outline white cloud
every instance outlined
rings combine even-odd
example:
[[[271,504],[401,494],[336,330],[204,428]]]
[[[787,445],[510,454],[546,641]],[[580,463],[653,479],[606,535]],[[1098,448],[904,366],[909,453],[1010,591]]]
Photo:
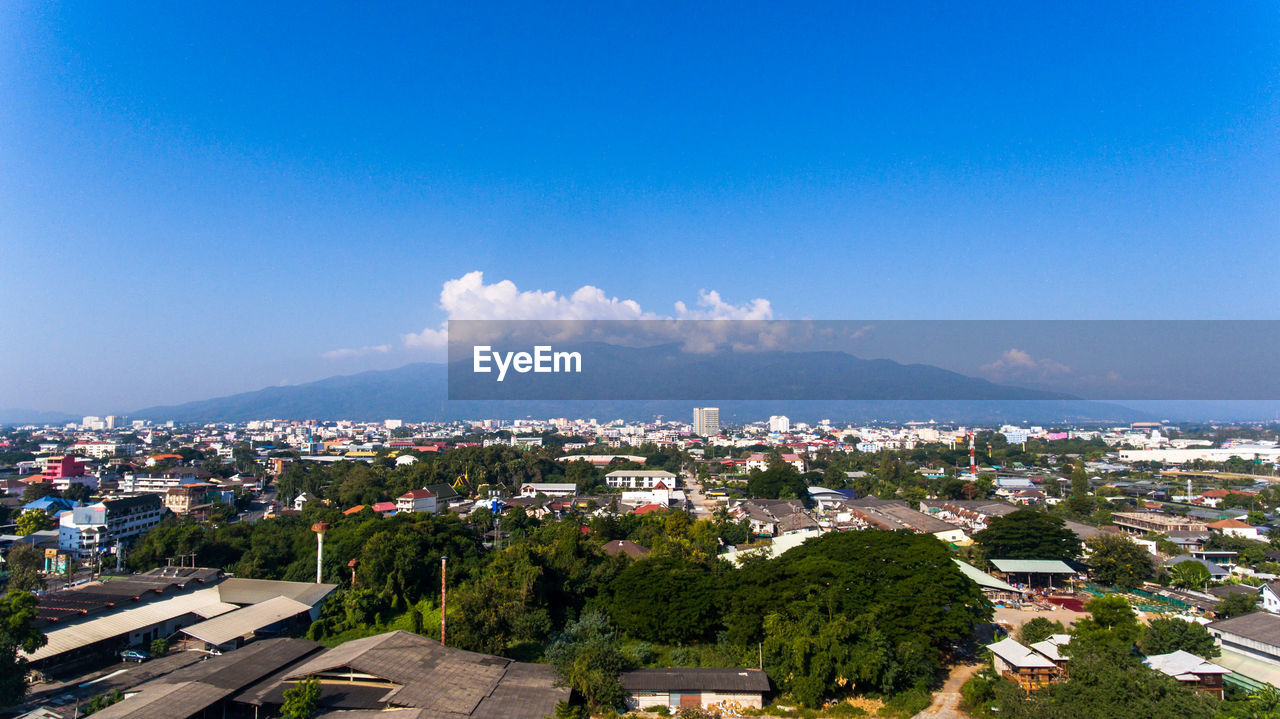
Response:
[[[677,319],[713,320],[772,320],[771,304],[768,300],[757,298],[740,307],[724,302],[718,292],[702,290],[696,303],[697,309],[691,309],[682,301],[676,301],[675,306]]]
[[[321,354],[322,359],[339,360],[356,358],[374,354],[385,354],[391,350],[391,346],[387,344],[353,348],[343,348],[327,351]]]
[[[1051,359],[1045,358],[1037,359],[1027,352],[1013,347],[1003,352],[998,360],[982,366],[979,371],[989,375],[1002,376],[1038,376],[1042,377],[1066,375],[1072,373],[1072,369],[1066,365]]]
[[[600,288],[586,284],[569,294],[540,290],[521,290],[508,279],[487,285],[481,271],[474,271],[443,283],[439,305],[447,317],[438,327],[428,327],[419,332],[402,335],[407,348],[439,352],[447,346],[447,320],[659,320],[686,319],[709,320],[772,320],[772,309],[769,300],[755,299],[741,306],[725,302],[718,292],[702,290],[692,308],[682,302],[675,302],[675,315],[665,316],[643,310],[638,301],[610,296]]]

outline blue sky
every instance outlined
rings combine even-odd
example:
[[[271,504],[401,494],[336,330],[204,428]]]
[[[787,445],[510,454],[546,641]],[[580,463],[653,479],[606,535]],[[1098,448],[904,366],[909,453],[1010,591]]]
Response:
[[[1029,4],[944,3],[878,10],[848,4],[453,4],[449,5],[51,4],[13,2],[0,5],[0,297],[6,350],[0,354],[0,406],[106,413],[399,364],[426,356],[404,336],[441,325],[444,284],[480,270],[485,288],[508,280],[520,290],[571,294],[586,284],[663,316],[713,290],[730,306],[766,299],[775,318],[1279,318],[1280,187],[1280,11],[1268,4],[1173,3],[1126,9],[1107,3],[1048,9]]]

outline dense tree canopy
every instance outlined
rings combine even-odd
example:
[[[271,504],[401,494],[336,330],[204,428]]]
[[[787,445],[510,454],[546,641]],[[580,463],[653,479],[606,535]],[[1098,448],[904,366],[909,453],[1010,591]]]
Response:
[[[1209,631],[1201,624],[1174,618],[1158,618],[1151,621],[1144,631],[1140,644],[1142,651],[1148,655],[1169,653],[1180,650],[1205,658],[1217,657],[1221,653]]]
[[[1088,560],[1094,578],[1101,583],[1126,588],[1137,588],[1154,576],[1154,569],[1150,553],[1124,535],[1104,533],[1091,538],[1087,542],[1090,553]]]
[[[991,617],[991,609],[976,584],[962,575],[943,544],[931,536],[893,532],[864,531],[826,534],[769,561],[748,564],[736,573],[737,581],[730,586],[725,621],[730,639],[744,643],[765,641],[766,667],[785,689],[807,704],[837,690],[897,691],[931,678],[945,649],[971,635],[977,623]],[[830,680],[839,676],[856,682],[841,688]]]
[[[759,498],[786,499],[807,499],[807,485],[799,471],[789,464],[777,463],[764,470],[754,470],[748,474],[747,491],[750,496]]]
[[[1033,509],[1022,509],[1001,517],[993,518],[985,529],[972,536],[989,559],[1056,559],[1066,561],[1074,560],[1079,556],[1081,549],[1080,541],[1072,531],[1067,529],[1062,519]]]
[[[610,605],[610,614],[617,627],[630,636],[648,641],[680,644],[713,636],[720,625],[719,609],[722,605],[720,587],[724,572],[715,572],[709,565],[671,557],[655,557],[636,562],[622,570],[610,586],[613,599]]]

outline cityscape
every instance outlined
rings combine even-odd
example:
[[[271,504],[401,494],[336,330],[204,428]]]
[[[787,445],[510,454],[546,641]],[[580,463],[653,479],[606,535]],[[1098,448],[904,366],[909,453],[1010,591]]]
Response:
[[[1280,719],[1280,202],[1280,14],[1274,4],[748,3],[52,3],[0,2],[0,578],[0,719]]]

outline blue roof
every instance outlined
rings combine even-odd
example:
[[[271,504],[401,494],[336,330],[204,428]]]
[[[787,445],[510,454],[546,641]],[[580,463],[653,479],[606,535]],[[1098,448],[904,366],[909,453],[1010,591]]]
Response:
[[[36,509],[44,510],[49,513],[60,512],[72,509],[82,505],[79,501],[68,500],[61,497],[47,496],[33,501],[21,507],[23,512]]]

